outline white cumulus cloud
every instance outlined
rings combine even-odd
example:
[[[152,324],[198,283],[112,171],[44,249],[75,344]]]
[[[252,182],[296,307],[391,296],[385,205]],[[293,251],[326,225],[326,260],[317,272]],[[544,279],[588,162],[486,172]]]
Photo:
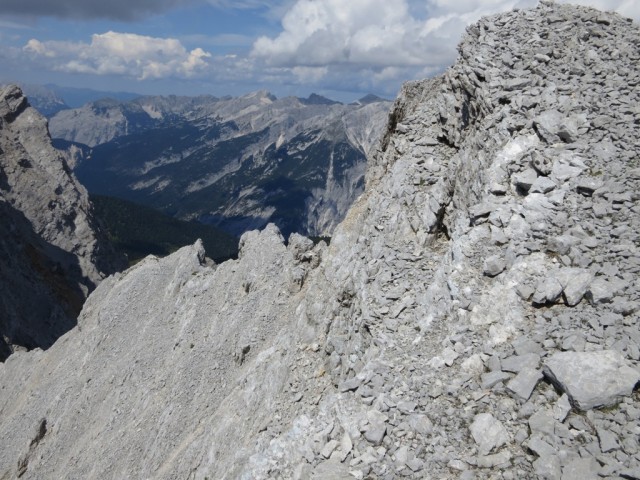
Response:
[[[210,54],[199,47],[188,51],[178,39],[158,38],[128,33],[109,32],[102,34],[94,34],[90,43],[53,41],[42,42],[36,39],[29,40],[23,50],[33,58],[49,65],[51,69],[72,73],[80,73],[102,75],[122,75],[134,77],[141,80],[173,77],[182,78],[191,78],[206,70],[209,66]]]
[[[337,72],[344,75],[346,65],[354,77],[360,72],[362,82],[374,87],[378,84],[416,77],[423,73],[440,71],[455,61],[456,47],[466,27],[484,16],[519,8],[529,8],[538,4],[536,0],[351,0],[297,0],[281,19],[282,31],[274,37],[262,36],[255,41],[251,54],[254,59],[260,60],[272,68],[278,68],[284,76],[288,72],[298,73],[297,78],[313,79],[330,78]],[[572,0],[572,2],[593,6],[605,10],[613,10],[636,19],[640,18],[640,0]],[[312,76],[298,74],[314,68]]]

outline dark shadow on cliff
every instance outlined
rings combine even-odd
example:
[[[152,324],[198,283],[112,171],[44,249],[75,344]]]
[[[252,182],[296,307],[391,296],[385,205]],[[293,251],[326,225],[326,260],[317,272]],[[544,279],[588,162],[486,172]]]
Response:
[[[74,327],[85,300],[85,294],[81,287],[81,282],[89,290],[93,289],[93,284],[82,277],[77,257],[45,241],[37,235],[28,219],[19,211],[5,201],[0,200],[0,290],[0,361],[4,361],[12,352],[15,347],[29,350],[36,348],[47,349],[61,336]]]

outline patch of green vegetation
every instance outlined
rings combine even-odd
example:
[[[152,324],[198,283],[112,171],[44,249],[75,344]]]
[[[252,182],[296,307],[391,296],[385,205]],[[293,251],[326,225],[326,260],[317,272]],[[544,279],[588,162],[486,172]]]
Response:
[[[617,413],[620,409],[620,402],[607,406],[600,407],[599,410],[603,413]]]
[[[127,255],[129,262],[133,264],[150,254],[161,256],[167,255],[186,245],[193,244],[199,237],[203,242],[207,256],[219,263],[230,258],[236,258],[238,251],[238,239],[212,226],[193,222],[188,222],[176,219],[150,208],[117,198],[99,195],[90,195],[96,216],[103,221],[116,250]]]
[[[328,245],[330,245],[331,237],[329,236],[310,236],[309,238],[313,241],[314,245],[316,245],[323,241]]]

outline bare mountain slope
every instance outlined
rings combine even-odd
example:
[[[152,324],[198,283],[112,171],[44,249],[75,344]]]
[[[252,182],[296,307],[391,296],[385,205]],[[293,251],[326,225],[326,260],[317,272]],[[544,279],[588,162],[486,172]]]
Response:
[[[391,103],[380,99],[361,105],[345,105],[317,96],[304,99],[289,97],[278,99],[264,90],[236,98],[194,97],[145,97],[129,102],[105,100],[88,104],[79,109],[62,111],[51,120],[53,135],[94,146],[86,160],[77,164],[74,171],[91,193],[114,196],[147,205],[179,218],[213,224],[237,236],[248,230],[264,227],[269,222],[276,223],[285,234],[296,232],[311,235],[330,235],[356,197],[363,192],[366,160],[383,131]]]
[[[27,478],[390,478],[635,478],[640,467],[638,438],[640,402],[633,390],[640,379],[637,312],[640,305],[638,229],[639,154],[638,27],[625,19],[591,9],[541,2],[539,7],[486,18],[470,28],[460,45],[460,60],[440,78],[406,84],[396,103],[380,152],[368,167],[366,190],[337,229],[329,248],[294,236],[286,248],[275,227],[244,235],[240,259],[208,267],[197,244],[162,260],[152,259],[101,284],[86,304],[79,326],[46,352],[20,353],[0,367],[0,434],[6,448],[0,449],[0,473]]]

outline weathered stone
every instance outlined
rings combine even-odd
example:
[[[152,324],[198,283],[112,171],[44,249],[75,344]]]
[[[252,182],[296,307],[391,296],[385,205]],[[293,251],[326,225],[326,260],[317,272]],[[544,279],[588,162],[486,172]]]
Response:
[[[530,428],[533,433],[539,433],[553,437],[555,428],[555,420],[550,412],[545,409],[540,410],[530,417],[528,422]]]
[[[537,478],[548,480],[556,480],[560,478],[561,474],[561,466],[560,459],[555,455],[551,455],[539,458],[533,462],[534,470]]]
[[[562,284],[554,277],[547,277],[538,283],[532,298],[533,303],[538,304],[544,304],[548,302],[554,302],[561,296],[563,289]]]
[[[561,235],[563,236],[552,237],[548,239],[547,246],[547,250],[561,255],[565,255],[569,253],[571,247],[578,243],[578,239],[569,235]]]
[[[558,400],[554,406],[553,411],[553,415],[555,419],[559,422],[564,422],[567,416],[571,409],[571,407],[568,395],[565,392]]]
[[[531,169],[526,169],[526,170],[513,176],[513,181],[514,185],[526,193],[529,192],[532,186],[537,180],[537,174],[535,170]]]
[[[536,179],[531,186],[530,191],[532,193],[542,193],[544,194],[550,192],[555,189],[557,185],[550,179],[546,177],[541,176]]]
[[[321,453],[322,456],[328,459],[334,451],[338,446],[339,442],[335,440],[331,440],[322,448]]]
[[[564,268],[556,273],[556,277],[562,286],[567,305],[574,306],[579,303],[587,292],[593,278],[593,274],[588,270],[576,268]]]
[[[370,424],[364,433],[365,439],[374,445],[380,445],[386,433],[386,424]]]
[[[442,353],[442,358],[446,366],[451,366],[459,356],[459,354],[450,348],[446,347]]]
[[[430,434],[433,430],[433,424],[429,418],[425,415],[419,414],[412,414],[409,418],[408,422],[412,429],[416,432],[422,435],[426,435]]]
[[[507,450],[502,450],[502,451],[492,455],[486,455],[477,457],[476,463],[478,467],[483,468],[496,468],[505,467],[509,465],[512,458],[512,454]]]
[[[488,258],[484,264],[483,270],[484,274],[490,277],[494,277],[504,271],[506,267],[506,263],[502,257],[496,255]]]
[[[512,380],[507,383],[507,389],[523,400],[528,400],[537,384],[543,377],[542,372],[539,370],[526,367],[521,370],[518,373]]]
[[[601,452],[606,453],[619,449],[618,439],[616,435],[609,430],[602,428],[597,428],[597,434],[600,446]]]
[[[471,433],[479,448],[481,455],[488,455],[492,450],[497,449],[509,441],[509,437],[508,433],[500,421],[488,413],[483,413],[475,416],[474,420],[470,427]]]
[[[487,389],[491,388],[497,384],[504,381],[508,380],[512,377],[509,373],[501,371],[492,371],[482,375],[482,388]]]
[[[632,393],[633,389],[640,379],[640,372],[629,366],[627,362],[619,352],[610,350],[595,352],[557,352],[544,362],[544,374],[563,391],[567,393],[572,404],[582,410],[587,410],[597,407],[613,405]]]
[[[561,480],[594,480],[598,478],[597,472],[598,470],[596,461],[592,458],[580,458],[572,461],[562,469],[562,473]]]
[[[340,392],[344,392],[348,391],[355,390],[361,386],[363,378],[353,377],[341,383],[338,388]]]
[[[605,278],[601,277],[596,277],[590,284],[587,294],[589,301],[595,304],[602,303],[610,303],[615,294],[615,286]]]
[[[557,453],[555,448],[547,442],[548,437],[543,437],[543,435],[539,433],[533,433],[526,443],[527,447],[537,455],[542,458],[550,457]]]
[[[510,372],[517,373],[525,369],[534,370],[538,368],[540,361],[540,355],[533,353],[528,353],[523,355],[516,355],[505,358],[501,361],[502,370]]]

